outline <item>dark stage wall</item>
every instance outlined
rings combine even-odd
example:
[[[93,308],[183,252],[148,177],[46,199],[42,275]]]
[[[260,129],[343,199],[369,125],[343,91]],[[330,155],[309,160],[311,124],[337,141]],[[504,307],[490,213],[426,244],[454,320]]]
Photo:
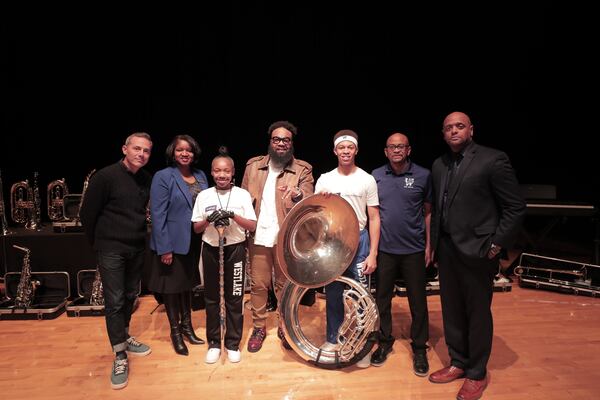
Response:
[[[237,163],[239,183],[247,158],[266,152],[266,127],[274,120],[287,119],[300,126],[295,153],[315,166],[315,177],[335,166],[331,137],[338,129],[351,128],[360,134],[358,164],[369,172],[384,162],[382,147],[388,134],[396,130],[409,134],[413,147],[413,160],[427,167],[446,149],[440,130],[444,115],[457,109],[471,114],[477,142],[505,150],[511,157],[521,182],[557,184],[560,198],[598,202],[598,184],[581,178],[582,170],[591,169],[593,150],[583,135],[572,141],[559,115],[563,104],[570,102],[563,94],[585,80],[585,68],[572,75],[579,58],[549,19],[545,6],[514,6],[504,3],[496,9],[450,7],[413,10],[397,4],[393,6],[344,4],[283,6],[256,2],[239,5],[232,3],[194,13],[181,10],[175,15],[157,10],[150,15],[124,12],[86,13],[77,18],[67,18],[57,10],[50,12],[4,13],[1,20],[0,51],[2,111],[0,149],[5,201],[11,182],[29,178],[39,170],[41,185],[65,176],[72,192],[80,192],[85,174],[119,159],[121,142],[132,131],[145,130],[154,137],[155,150],[148,168],[153,172],[165,165],[163,151],[173,135],[183,133],[194,135],[205,150],[200,165],[206,172],[219,144],[228,145]]]

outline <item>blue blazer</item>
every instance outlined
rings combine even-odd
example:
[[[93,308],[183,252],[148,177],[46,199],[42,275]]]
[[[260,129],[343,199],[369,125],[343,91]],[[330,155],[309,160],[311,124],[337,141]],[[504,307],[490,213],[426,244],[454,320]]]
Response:
[[[150,246],[159,256],[171,252],[184,255],[189,252],[192,229],[192,224],[191,220],[193,207],[192,198],[188,186],[183,179],[177,167],[168,167],[157,172],[153,177],[150,194],[150,206],[152,226]],[[208,189],[208,182],[204,172],[197,169],[192,169],[193,174],[203,190]]]

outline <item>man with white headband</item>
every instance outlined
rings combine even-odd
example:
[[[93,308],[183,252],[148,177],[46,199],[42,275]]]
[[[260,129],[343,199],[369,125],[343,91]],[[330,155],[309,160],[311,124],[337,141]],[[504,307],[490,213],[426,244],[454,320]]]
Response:
[[[365,276],[375,272],[380,232],[379,202],[376,181],[371,175],[355,165],[355,158],[358,151],[358,136],[353,130],[341,130],[334,137],[334,153],[338,159],[338,166],[333,170],[322,175],[317,181],[314,192],[329,195],[339,195],[349,202],[356,214],[359,222],[360,238],[356,255],[343,275],[351,278],[367,287],[367,280]],[[325,287],[327,303],[326,307],[327,321],[327,340],[320,348],[327,351],[335,351],[338,346],[338,331],[344,319],[343,291],[345,286],[340,282],[334,281]],[[357,363],[358,367],[365,368],[370,365],[370,353]],[[368,217],[368,230],[366,229]]]

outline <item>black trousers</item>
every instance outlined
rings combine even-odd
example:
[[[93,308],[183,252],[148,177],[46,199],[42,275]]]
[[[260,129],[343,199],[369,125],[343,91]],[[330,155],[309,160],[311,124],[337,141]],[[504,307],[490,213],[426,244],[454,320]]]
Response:
[[[493,280],[498,268],[498,259],[489,260],[483,259],[466,263],[455,247],[450,236],[445,234],[440,237],[438,248],[438,259],[440,290],[445,340],[447,345],[452,365],[465,370],[467,378],[478,380],[486,376],[487,363],[491,353],[493,333],[493,321],[491,307],[493,292]]]
[[[144,260],[144,250],[136,252],[120,254],[100,251],[97,252],[97,259],[104,291],[105,305],[105,318],[109,340],[115,353],[127,349],[126,341],[129,337],[129,326],[133,310],[133,306],[138,294]]]
[[[427,342],[429,338],[428,313],[426,294],[426,270],[424,252],[405,255],[395,255],[379,251],[378,256],[376,274],[377,283],[376,300],[380,318],[380,343],[384,345],[393,341],[392,332],[392,322],[391,305],[394,294],[394,283],[399,278],[403,278],[405,283],[411,316],[411,336],[413,352],[423,351],[427,349]]]
[[[243,301],[245,282],[245,252],[244,243],[228,245],[224,247],[224,294],[226,319],[225,320],[225,349],[238,350],[243,330],[243,314],[244,310]],[[206,313],[206,331],[209,348],[220,347],[221,334],[220,313],[219,261],[219,248],[204,243],[202,254],[204,278]]]

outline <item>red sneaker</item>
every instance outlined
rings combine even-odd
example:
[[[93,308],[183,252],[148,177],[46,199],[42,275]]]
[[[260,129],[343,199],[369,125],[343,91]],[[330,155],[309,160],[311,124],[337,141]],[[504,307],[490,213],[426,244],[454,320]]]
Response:
[[[259,328],[255,327],[248,342],[247,350],[252,353],[257,352],[261,349],[266,336],[266,328],[264,327]]]

